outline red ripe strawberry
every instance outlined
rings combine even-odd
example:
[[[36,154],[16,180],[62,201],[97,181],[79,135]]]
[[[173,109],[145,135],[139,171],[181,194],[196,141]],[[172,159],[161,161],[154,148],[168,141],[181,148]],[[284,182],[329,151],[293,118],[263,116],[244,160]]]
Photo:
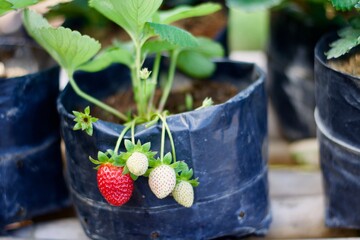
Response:
[[[109,163],[105,163],[100,166],[97,173],[97,177],[98,187],[102,195],[106,200],[110,204],[116,206],[120,206],[128,202],[132,195],[134,187],[134,182],[128,173],[123,176],[123,167],[117,167]]]

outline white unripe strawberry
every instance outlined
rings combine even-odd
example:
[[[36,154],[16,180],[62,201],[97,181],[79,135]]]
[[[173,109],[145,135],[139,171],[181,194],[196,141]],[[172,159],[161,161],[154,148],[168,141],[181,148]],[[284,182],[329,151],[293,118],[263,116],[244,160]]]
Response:
[[[128,167],[130,173],[135,174],[133,175],[139,176],[143,175],[148,169],[149,162],[147,157],[145,154],[138,152],[134,152],[128,159],[126,162],[126,166]]]
[[[149,176],[149,180],[148,181],[150,188],[157,198],[162,199],[169,195],[173,190],[176,184],[176,174],[174,169],[168,165],[160,165],[152,170]]]
[[[176,184],[176,185],[172,193],[173,196],[176,201],[177,202],[181,205],[188,208],[192,206],[194,201],[194,191],[193,187],[189,182],[185,181],[181,181],[180,183]]]

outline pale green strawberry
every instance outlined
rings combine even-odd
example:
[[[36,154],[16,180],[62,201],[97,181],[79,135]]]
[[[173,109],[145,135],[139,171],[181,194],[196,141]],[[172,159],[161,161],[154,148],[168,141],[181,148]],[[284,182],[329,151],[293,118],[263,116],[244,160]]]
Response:
[[[144,174],[148,169],[149,164],[148,157],[144,154],[139,152],[135,152],[127,159],[126,164],[127,168],[128,167],[129,172],[137,176],[140,176]]]
[[[193,187],[189,182],[185,181],[179,181],[181,182],[177,183],[172,193],[173,196],[176,201],[177,202],[181,205],[188,208],[192,206],[194,201],[194,191]]]
[[[166,197],[172,192],[175,187],[176,183],[176,174],[174,168],[173,168],[169,165],[162,165],[155,167],[150,173],[148,182],[150,187],[152,191],[156,196],[157,198],[162,199]]]

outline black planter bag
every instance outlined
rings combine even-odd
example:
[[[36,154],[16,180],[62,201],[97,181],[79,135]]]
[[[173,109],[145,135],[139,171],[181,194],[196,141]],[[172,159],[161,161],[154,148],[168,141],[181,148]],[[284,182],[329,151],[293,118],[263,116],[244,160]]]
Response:
[[[320,144],[320,154],[321,164],[324,180],[324,185],[326,197],[326,224],[330,227],[360,228],[360,207],[359,203],[360,189],[360,103],[358,100],[360,97],[360,79],[338,71],[331,68],[326,64],[326,58],[323,53],[329,50],[329,44],[338,38],[336,34],[330,34],[321,39],[317,45],[315,51],[315,69],[317,110],[315,114]]]
[[[5,225],[57,210],[69,205],[69,198],[63,175],[60,147],[59,118],[56,109],[56,100],[59,90],[59,68],[54,67],[47,70],[26,75],[21,77],[7,78],[0,78],[0,127],[1,131],[0,144],[0,187],[1,191],[0,210],[0,233]],[[10,54],[16,47],[21,52],[27,51],[40,59],[45,56],[43,51],[33,46],[25,40],[0,38],[0,55]],[[30,60],[38,63],[40,69],[46,66],[40,61]],[[48,63],[49,58],[45,58]]]
[[[316,21],[303,16],[298,16],[289,8],[278,10],[271,11],[270,28],[270,36],[268,50],[268,67],[269,93],[277,118],[281,132],[285,138],[292,141],[316,136],[316,127],[313,114],[315,107],[315,92],[314,73],[313,69],[314,63],[314,48],[319,38],[331,29],[335,28],[335,24],[328,24],[324,25]]]
[[[62,120],[62,133],[66,144],[67,166],[67,173],[74,203],[81,222],[88,236],[95,239],[206,239],[229,235],[242,236],[253,234],[266,234],[271,220],[268,191],[267,170],[267,105],[264,82],[264,74],[253,64],[225,61],[219,61],[216,73],[210,78],[215,81],[226,81],[236,84],[242,91],[225,103],[204,109],[175,115],[168,117],[168,123],[173,135],[178,159],[185,160],[194,171],[195,177],[199,177],[200,185],[195,191],[195,202],[192,208],[185,208],[179,205],[170,197],[160,200],[155,197],[148,186],[146,178],[141,177],[135,183],[135,189],[132,197],[128,203],[121,207],[113,207],[106,203],[98,191],[94,166],[88,159],[89,155],[96,156],[98,150],[113,149],[119,134],[124,126],[100,120],[94,124],[94,134],[91,138],[83,132],[72,130],[74,123],[74,116],[69,113],[74,109],[82,109],[89,104],[78,97],[69,85],[61,94],[58,101],[58,107]],[[127,89],[131,83],[128,68],[117,65],[98,73],[92,74],[83,73],[76,75],[76,80],[84,91],[101,99],[114,93],[120,89]],[[137,127],[135,137],[143,142],[151,141],[154,152],[160,149],[161,124],[145,129],[143,125]],[[168,143],[165,151],[171,150]]]

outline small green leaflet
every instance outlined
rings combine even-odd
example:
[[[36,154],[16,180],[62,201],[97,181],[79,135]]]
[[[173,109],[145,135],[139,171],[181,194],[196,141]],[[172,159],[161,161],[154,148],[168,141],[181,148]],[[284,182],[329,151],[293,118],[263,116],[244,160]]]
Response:
[[[343,11],[350,10],[355,7],[358,8],[360,7],[360,1],[358,0],[331,0],[332,3],[336,10],[341,10]]]
[[[99,50],[101,46],[99,42],[85,35],[81,35],[79,32],[70,30],[70,29],[62,27],[56,28],[52,28],[42,16],[30,10],[26,9],[24,13],[24,23],[28,32],[42,47],[46,49],[53,58],[65,69],[69,72],[75,71],[78,67],[92,58]]]
[[[220,57],[224,56],[224,51],[221,45],[209,39],[205,38],[198,38],[199,46],[195,48],[190,48],[185,50],[181,52],[178,58],[177,65],[180,70],[192,77],[197,78],[205,78],[210,76],[214,72],[216,67],[212,60],[213,58]]]
[[[184,30],[177,27],[168,25],[155,23],[147,22],[145,26],[146,26],[148,32],[152,35],[156,35],[160,37],[161,39],[178,46],[184,48],[190,47],[194,47],[198,46],[198,43],[196,38],[194,37],[188,32]]]
[[[340,39],[339,39],[334,42],[330,44],[331,49],[327,52],[324,54],[328,57],[326,59],[337,58],[347,53],[353,48],[359,45],[360,43],[360,29],[355,29],[351,27],[349,27],[339,31],[339,33]]]
[[[111,47],[107,49],[106,49],[93,59],[91,61],[87,62],[79,67],[78,70],[81,70],[91,72],[96,72],[106,68],[107,67],[113,63],[119,63],[124,64],[130,68],[134,61],[132,56],[129,51],[119,48],[115,47]]]
[[[256,11],[261,10],[268,9],[275,6],[279,5],[283,0],[226,0],[226,3],[229,8],[233,8],[242,10],[247,11]]]
[[[17,10],[21,8],[27,7],[35,4],[39,2],[39,0],[0,0],[0,16],[3,15],[8,12],[13,10]]]
[[[221,5],[220,4],[212,3],[204,3],[196,6],[181,6],[165,11],[159,11],[158,13],[159,23],[165,24],[169,24],[182,19],[193,17],[197,17],[207,15],[215,12],[221,9]]]
[[[115,0],[90,0],[89,4],[106,17],[116,23],[128,32],[129,35],[133,37],[135,36],[139,36],[143,28],[145,23],[151,19],[162,3],[162,0],[121,0],[123,1]]]

